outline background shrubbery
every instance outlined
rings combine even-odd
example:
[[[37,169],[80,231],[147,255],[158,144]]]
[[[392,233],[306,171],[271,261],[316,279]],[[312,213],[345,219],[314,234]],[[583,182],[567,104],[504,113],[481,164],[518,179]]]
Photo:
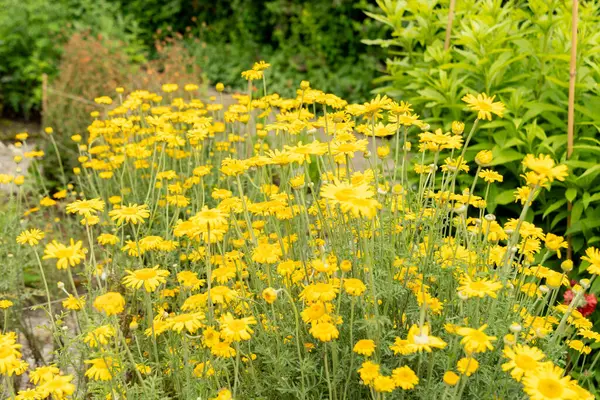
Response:
[[[170,37],[185,36],[182,43],[194,57],[193,62],[211,82],[221,81],[230,86],[239,84],[237,71],[259,59],[269,59],[279,72],[271,77],[272,88],[286,95],[291,94],[300,76],[312,81],[314,85],[354,100],[363,99],[367,96],[378,65],[376,51],[361,42],[362,38],[379,34],[387,29],[367,17],[363,10],[374,10],[374,5],[367,0],[324,2],[316,0],[298,1],[285,0],[265,1],[236,0],[230,1],[189,1],[59,0],[1,0],[0,31],[0,102],[4,109],[3,114],[30,117],[40,111],[42,74],[49,74],[51,83],[59,73],[64,49],[74,35],[83,32],[101,36],[104,41],[119,41],[119,53],[134,65],[160,56],[155,44]],[[97,80],[87,81],[93,87],[103,84],[99,76]]]
[[[544,152],[559,160],[567,158],[567,120],[570,52],[571,48],[571,2],[539,0],[519,1],[465,0],[457,3],[449,50],[443,49],[450,1],[416,1],[404,2],[380,0],[381,11],[370,16],[393,29],[391,37],[365,41],[370,44],[382,46],[389,52],[387,75],[378,79],[379,91],[410,102],[424,113],[423,117],[434,126],[443,126],[447,129],[464,108],[461,99],[465,94],[486,92],[507,104],[508,111],[503,119],[483,124],[483,131],[474,138],[477,145],[470,150],[492,149],[495,163],[505,175],[505,183],[492,192],[490,210],[504,216],[507,207],[515,211],[521,207],[513,201],[514,183],[522,172],[520,161],[525,154]],[[596,2],[581,2],[579,13],[575,113],[575,143],[573,157],[567,161],[571,174],[565,185],[556,185],[538,199],[540,206],[527,217],[546,229],[562,232],[567,231],[567,216],[571,215],[572,246],[575,252],[600,241],[600,195],[598,189],[600,170],[597,161],[600,151],[600,142],[597,138],[600,118],[597,112],[599,106],[600,58],[600,5]],[[572,213],[567,210],[567,201],[573,201]]]
[[[40,111],[42,93],[41,89],[42,75],[46,73],[53,77],[58,71],[62,47],[70,38],[74,32],[87,31],[120,41],[125,44],[120,50],[136,60],[143,59],[144,49],[138,35],[136,21],[121,14],[118,5],[104,0],[93,1],[89,0],[0,0],[0,60],[0,106],[3,110],[2,114],[23,116],[28,118]]]

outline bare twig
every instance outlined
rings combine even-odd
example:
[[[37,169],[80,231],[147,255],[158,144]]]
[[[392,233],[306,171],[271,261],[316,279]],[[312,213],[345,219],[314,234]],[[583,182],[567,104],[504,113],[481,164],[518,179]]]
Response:
[[[46,91],[49,92],[57,94],[57,95],[72,99],[73,100],[88,104],[97,106],[98,104],[94,102],[84,98],[74,95],[63,92],[49,88],[46,88]]]

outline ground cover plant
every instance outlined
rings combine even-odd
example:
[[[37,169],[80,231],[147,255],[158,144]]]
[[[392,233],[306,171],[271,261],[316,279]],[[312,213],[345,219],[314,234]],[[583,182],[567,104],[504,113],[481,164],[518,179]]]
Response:
[[[536,197],[568,177],[568,167],[543,154],[527,154],[521,162],[521,184],[512,193],[521,210],[504,223],[486,210],[492,188],[505,178],[492,168],[493,152],[479,151],[471,164],[464,157],[484,122],[502,120],[506,106],[485,94],[470,93],[463,97],[463,112],[475,114],[474,123],[453,122],[448,130],[423,122],[410,104],[379,96],[363,104],[350,104],[303,81],[292,99],[268,91],[268,63],[260,62],[241,74],[248,84],[248,93],[233,95],[234,103],[224,106],[223,85],[217,85],[217,97],[199,99],[196,85],[164,84],[160,92],[138,90],[99,97],[86,134],[71,137],[80,157],[73,184],[57,192],[43,192],[38,206],[66,213],[61,224],[48,226],[30,207],[14,243],[21,245],[20,255],[38,267],[44,291],[38,307],[48,312],[46,325],[54,340],[54,352],[37,366],[27,362],[13,321],[17,313],[7,292],[0,303],[5,316],[0,341],[0,372],[8,399],[68,398],[355,399],[471,399],[475,398],[594,399],[593,371],[600,354],[590,348],[600,340],[582,308],[600,268],[600,249],[588,248],[582,262],[587,277],[572,287],[572,298],[565,304],[559,297],[576,265],[565,259],[565,238],[542,230],[526,219]],[[1,181],[17,188],[12,204],[22,209],[24,176],[6,176]],[[561,269],[556,272],[545,265],[557,259]],[[26,144],[27,134],[19,134],[16,141]],[[53,142],[53,129],[47,128],[47,138]],[[38,158],[44,155],[36,151],[25,156]]]

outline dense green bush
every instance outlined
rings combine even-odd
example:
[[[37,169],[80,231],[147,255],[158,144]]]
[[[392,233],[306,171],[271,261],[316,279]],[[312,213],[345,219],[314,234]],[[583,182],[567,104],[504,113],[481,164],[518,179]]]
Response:
[[[392,28],[392,38],[365,41],[388,49],[387,75],[378,81],[380,91],[414,104],[416,109],[427,109],[422,117],[434,125],[448,127],[465,106],[460,99],[467,93],[484,92],[496,96],[507,105],[508,111],[503,119],[483,124],[483,133],[474,138],[478,145],[471,150],[492,149],[495,155],[494,162],[505,173],[505,186],[496,190],[491,197],[490,212],[499,207],[520,208],[513,201],[513,183],[522,171],[520,161],[526,153],[548,153],[557,159],[565,160],[567,147],[567,112],[571,39],[571,3],[562,1],[534,0],[526,1],[466,0],[457,2],[450,49],[444,50],[445,33],[448,17],[449,0],[417,0],[413,1],[381,0],[377,2],[384,13],[369,14],[375,19]],[[600,166],[596,163],[600,152],[600,142],[597,138],[600,117],[597,111],[600,106],[599,89],[600,4],[596,1],[587,1],[580,4],[577,70],[574,156],[567,162],[573,174],[564,185],[553,185],[552,190],[537,199],[542,205],[529,218],[549,230],[566,230],[568,212],[567,201],[572,201],[571,227],[573,250],[579,252],[587,245],[597,245],[600,240]]]
[[[4,62],[0,66],[0,104],[4,104],[5,111],[27,116],[40,108],[42,74],[56,75],[63,46],[75,32],[88,31],[125,43],[123,48],[133,60],[156,55],[154,48],[155,42],[178,34],[186,35],[188,49],[198,58],[198,63],[212,82],[221,81],[238,89],[238,71],[260,59],[268,59],[278,72],[270,77],[271,88],[289,96],[301,77],[312,81],[313,85],[353,100],[361,100],[367,97],[378,68],[384,67],[376,55],[381,52],[360,42],[366,36],[383,35],[387,29],[365,17],[365,10],[374,11],[375,6],[371,0],[341,0],[330,2],[315,0],[260,0],[204,1],[181,0],[160,1],[156,0],[55,0],[0,0],[0,56]]]
[[[51,72],[54,67],[53,63],[59,56],[59,47],[55,45],[62,40],[64,26],[61,22],[66,21],[67,13],[65,8],[59,6],[54,8],[49,1],[37,1],[1,0],[0,7],[3,11],[0,15],[0,69],[0,103],[14,111],[23,113],[27,115],[41,100],[41,84],[42,74]]]
[[[68,41],[72,33],[79,31],[88,31],[117,39],[125,44],[121,49],[137,59],[143,54],[141,43],[137,38],[136,22],[129,18],[121,17],[118,5],[101,0],[0,0],[0,69],[0,106],[8,114],[16,114],[29,117],[31,113],[39,111],[42,93],[41,88],[42,75],[46,73],[52,76],[56,73],[62,50],[62,45]]]
[[[285,95],[289,95],[297,85],[300,76],[313,82],[314,86],[347,97],[352,100],[364,100],[367,96],[379,62],[375,54],[380,53],[362,44],[361,38],[382,33],[383,28],[367,18],[363,10],[374,9],[374,4],[366,0],[357,1],[345,0],[330,2],[315,0],[271,0],[193,1],[175,0],[166,2],[137,0],[119,0],[125,14],[136,18],[143,31],[142,36],[150,45],[156,38],[176,32],[186,33],[190,40],[190,47],[198,57],[201,66],[211,82],[221,81],[233,87],[239,84],[238,72],[259,59],[266,59],[274,66],[270,81],[271,88]]]

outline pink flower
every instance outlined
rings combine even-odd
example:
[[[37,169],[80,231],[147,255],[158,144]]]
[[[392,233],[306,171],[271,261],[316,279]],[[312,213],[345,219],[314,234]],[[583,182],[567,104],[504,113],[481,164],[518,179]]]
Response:
[[[589,316],[595,311],[597,304],[597,297],[593,294],[585,294],[584,297],[586,303],[583,307],[578,307],[577,310],[585,317]],[[564,304],[569,305],[573,301],[574,295],[573,291],[569,289],[564,294]]]

